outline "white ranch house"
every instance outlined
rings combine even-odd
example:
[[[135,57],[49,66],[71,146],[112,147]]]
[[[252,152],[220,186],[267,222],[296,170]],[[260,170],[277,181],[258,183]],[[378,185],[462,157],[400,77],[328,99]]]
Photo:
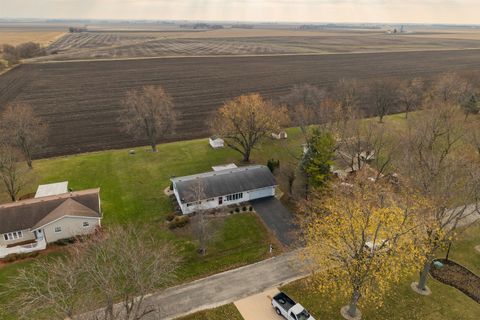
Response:
[[[214,171],[187,176],[182,177],[172,178],[173,188],[174,194],[183,214],[189,214],[201,210],[209,210],[234,204],[238,204],[246,201],[274,196],[277,184],[275,179],[268,167],[259,165],[250,166]],[[203,190],[198,193],[199,189]]]
[[[26,253],[45,249],[47,244],[59,240],[92,233],[101,226],[102,213],[101,212],[100,189],[92,189],[74,192],[69,192],[58,194],[52,194],[57,190],[64,191],[65,183],[50,186],[49,187],[39,188],[38,197],[0,205],[0,259],[15,253]]]

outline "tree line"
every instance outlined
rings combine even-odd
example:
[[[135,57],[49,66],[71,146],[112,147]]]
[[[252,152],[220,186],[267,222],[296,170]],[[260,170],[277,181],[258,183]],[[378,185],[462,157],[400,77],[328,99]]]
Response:
[[[21,59],[35,58],[33,57],[43,56],[47,54],[46,49],[42,47],[39,43],[31,42],[27,42],[15,46],[7,44],[4,44],[1,49],[1,57],[5,62],[5,64],[0,63],[0,72],[2,67],[4,68],[13,66],[19,63]]]

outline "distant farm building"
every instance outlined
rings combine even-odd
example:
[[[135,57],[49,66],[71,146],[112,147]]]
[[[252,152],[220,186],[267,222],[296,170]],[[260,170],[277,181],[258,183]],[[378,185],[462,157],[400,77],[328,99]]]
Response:
[[[175,196],[183,214],[187,214],[202,210],[208,210],[261,198],[271,197],[275,195],[275,191],[277,184],[275,179],[268,167],[257,165],[207,172],[194,175],[175,178],[171,179]]]
[[[209,139],[209,143],[211,147],[215,149],[219,148],[223,148],[224,146],[224,140],[217,136],[211,136]]]

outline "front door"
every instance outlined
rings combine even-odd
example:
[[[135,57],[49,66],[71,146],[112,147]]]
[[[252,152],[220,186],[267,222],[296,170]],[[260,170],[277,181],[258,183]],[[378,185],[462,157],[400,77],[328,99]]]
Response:
[[[218,198],[218,204],[221,205],[223,204],[223,197],[224,196]]]
[[[33,233],[35,233],[35,238],[38,240],[42,240],[43,238],[43,233],[41,229],[37,230]]]

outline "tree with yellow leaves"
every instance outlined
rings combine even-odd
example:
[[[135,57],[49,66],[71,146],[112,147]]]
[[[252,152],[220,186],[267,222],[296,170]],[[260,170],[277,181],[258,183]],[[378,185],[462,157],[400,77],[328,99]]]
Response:
[[[320,293],[333,293],[338,297],[350,302],[340,311],[345,319],[360,319],[361,313],[357,307],[365,301],[380,306],[386,292],[396,283],[418,267],[417,257],[419,253],[416,248],[414,232],[417,226],[414,213],[417,208],[416,201],[407,202],[400,200],[399,196],[392,191],[390,186],[369,178],[368,173],[362,170],[351,184],[338,184],[333,187],[331,196],[327,199],[313,199],[306,210],[308,214],[305,233],[306,245],[304,252],[306,264],[312,273],[309,283]]]
[[[275,107],[271,102],[264,100],[259,93],[254,93],[240,96],[228,102],[222,107],[217,112],[213,122],[213,131],[224,139],[226,144],[231,148],[241,153],[243,157],[243,161],[248,162],[253,148],[264,138],[274,132],[278,132],[281,128],[287,124],[289,120],[286,107]]]

